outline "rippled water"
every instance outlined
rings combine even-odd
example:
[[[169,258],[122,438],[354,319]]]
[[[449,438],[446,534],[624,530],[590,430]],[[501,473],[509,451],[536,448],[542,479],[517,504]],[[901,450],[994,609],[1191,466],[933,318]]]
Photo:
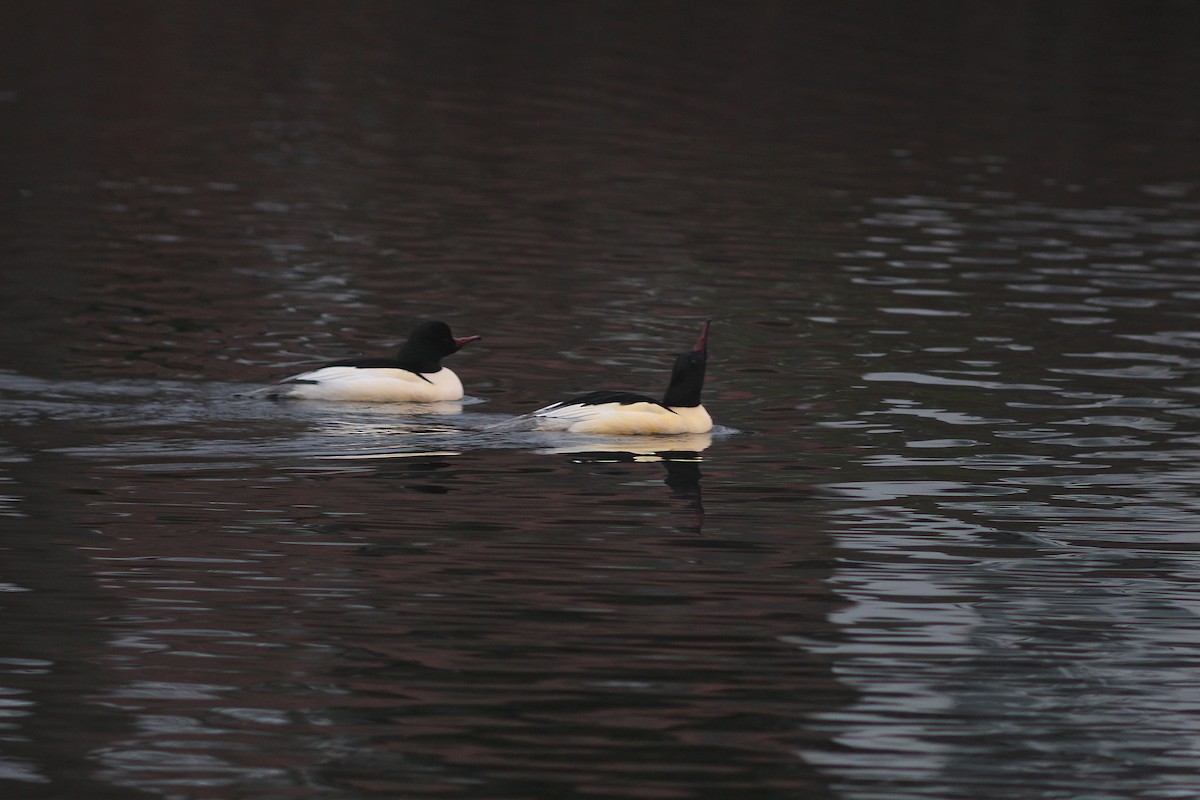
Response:
[[[823,10],[762,6],[612,9],[463,2],[314,8],[284,4],[6,9],[0,29],[0,263],[7,285],[0,297],[0,785],[5,797],[346,798],[1188,798],[1200,795],[1200,594],[1194,587],[1200,563],[1200,192],[1193,9],[1097,2],[1085,8],[846,4]],[[388,352],[416,320],[430,316],[486,338],[452,358],[471,398],[445,407],[263,402],[239,394],[327,359]],[[606,439],[488,430],[490,424],[593,387],[661,391],[671,358],[714,318],[706,402],[719,426],[710,436]]]

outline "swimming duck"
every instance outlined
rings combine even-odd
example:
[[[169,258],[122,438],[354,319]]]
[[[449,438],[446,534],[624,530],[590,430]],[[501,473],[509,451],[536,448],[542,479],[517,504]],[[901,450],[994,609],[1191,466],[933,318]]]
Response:
[[[426,403],[461,400],[465,392],[458,376],[440,363],[441,359],[452,354],[482,336],[454,337],[447,323],[435,320],[421,323],[415,327],[394,358],[379,357],[340,360],[294,376],[252,394],[273,399],[304,399],[363,402],[419,402]]]
[[[661,401],[640,394],[624,391],[602,390],[548,405],[503,425],[503,427],[607,435],[661,435],[706,433],[712,429],[711,417],[700,401],[706,369],[709,321],[705,322],[697,343],[690,351],[680,354],[675,360],[669,384]]]

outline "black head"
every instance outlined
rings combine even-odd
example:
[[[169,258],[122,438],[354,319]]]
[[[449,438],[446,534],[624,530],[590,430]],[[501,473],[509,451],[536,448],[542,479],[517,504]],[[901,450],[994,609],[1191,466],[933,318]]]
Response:
[[[481,336],[454,337],[448,325],[444,322],[435,320],[422,323],[415,327],[400,350],[397,358],[405,367],[421,372],[436,372],[441,368],[440,363],[441,359],[456,352],[468,343],[478,340]]]
[[[701,395],[705,376],[707,357],[707,341],[711,319],[705,323],[698,341],[693,349],[677,356],[668,388],[664,396],[663,404],[669,407],[693,407],[701,405]]]

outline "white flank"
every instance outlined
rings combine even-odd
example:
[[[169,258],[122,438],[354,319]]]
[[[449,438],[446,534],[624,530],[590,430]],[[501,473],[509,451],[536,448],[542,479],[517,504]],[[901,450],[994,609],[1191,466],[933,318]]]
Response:
[[[537,429],[601,435],[647,435],[704,433],[712,429],[711,418],[703,406],[667,408],[654,403],[641,402],[629,404],[608,403],[591,405],[551,405],[533,412],[529,416],[534,418]]]
[[[330,366],[294,376],[271,389],[270,394],[283,398],[363,402],[435,402],[461,400],[464,393],[461,381],[452,371],[444,367],[436,373],[418,374],[407,370],[392,368],[361,368],[346,366]]]

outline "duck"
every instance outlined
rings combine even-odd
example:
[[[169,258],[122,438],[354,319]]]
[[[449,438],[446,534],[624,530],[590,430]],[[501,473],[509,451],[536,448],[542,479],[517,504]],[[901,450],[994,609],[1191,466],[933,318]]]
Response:
[[[694,347],[676,357],[668,386],[661,401],[638,393],[616,390],[600,390],[545,406],[502,426],[508,428],[614,436],[703,434],[712,430],[713,422],[701,399],[708,355],[707,344],[711,320],[707,320]]]
[[[378,357],[340,360],[293,376],[251,394],[272,399],[293,399],[362,402],[400,402],[433,403],[462,400],[464,393],[463,383],[455,373],[440,364],[441,360],[482,337],[478,335],[455,337],[446,323],[438,319],[417,324],[394,358]]]

